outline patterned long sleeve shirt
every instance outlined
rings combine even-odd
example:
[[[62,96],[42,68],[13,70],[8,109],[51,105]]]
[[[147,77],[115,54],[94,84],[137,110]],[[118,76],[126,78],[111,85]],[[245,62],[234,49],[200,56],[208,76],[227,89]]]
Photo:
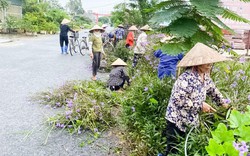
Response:
[[[209,75],[207,73],[205,76],[204,82],[202,82],[201,78],[197,72],[195,71],[187,70],[178,78],[173,87],[166,114],[166,119],[175,124],[180,130],[185,132],[187,126],[195,126],[199,125],[199,113],[201,112],[202,108],[202,104],[205,100],[207,95],[211,97],[213,101],[217,103],[218,104],[223,104],[223,96],[215,86],[215,85]]]

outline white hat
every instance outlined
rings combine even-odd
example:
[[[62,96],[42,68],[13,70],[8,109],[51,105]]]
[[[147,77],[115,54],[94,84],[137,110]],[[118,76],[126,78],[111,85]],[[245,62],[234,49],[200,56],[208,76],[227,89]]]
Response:
[[[132,25],[134,26],[132,26],[127,30],[133,31],[137,31],[138,30],[136,26]]]
[[[61,23],[62,24],[66,24],[70,23],[70,20],[66,19],[63,19]]]
[[[218,52],[211,48],[201,43],[197,43],[184,57],[180,62],[179,61],[178,67],[188,67],[201,65],[205,64],[209,64],[219,62],[225,61],[229,60],[229,59],[218,53]]]
[[[104,29],[101,27],[97,25],[93,26],[89,31],[91,33],[95,30],[101,30],[99,31],[104,32]]]
[[[103,28],[105,28],[109,26],[107,24],[103,24],[102,27]]]
[[[142,30],[146,31],[153,30],[148,26],[150,25],[146,25],[140,28],[140,30]]]
[[[110,65],[115,66],[120,66],[118,65],[122,66],[126,66],[127,64],[121,59],[119,58]]]

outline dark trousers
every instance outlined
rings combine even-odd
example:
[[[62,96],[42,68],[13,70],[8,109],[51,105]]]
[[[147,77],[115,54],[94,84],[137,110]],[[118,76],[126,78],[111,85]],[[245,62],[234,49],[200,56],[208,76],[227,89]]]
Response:
[[[185,132],[181,131],[177,128],[175,124],[167,120],[167,125],[165,133],[167,141],[167,145],[165,155],[166,156],[171,153],[176,154],[177,152],[176,145],[180,143],[180,140],[176,137],[180,136],[181,137],[185,137]]]
[[[97,75],[97,70],[99,69],[100,65],[101,56],[101,52],[93,52],[92,68],[92,75],[95,76]]]
[[[63,47],[64,46],[64,42],[65,42],[65,46],[68,46],[69,40],[68,41],[68,36],[61,36],[61,34],[59,40],[60,38],[60,46]]]
[[[139,59],[141,58],[143,54],[134,54],[133,62],[132,67],[136,67],[137,64]]]

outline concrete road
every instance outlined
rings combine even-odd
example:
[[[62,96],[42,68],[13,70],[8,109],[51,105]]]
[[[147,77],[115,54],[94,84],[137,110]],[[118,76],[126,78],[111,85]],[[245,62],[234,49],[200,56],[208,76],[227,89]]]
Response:
[[[82,134],[77,136],[68,134],[67,132],[62,132],[58,130],[52,130],[50,134],[50,127],[45,124],[47,117],[56,113],[56,110],[44,107],[44,105],[38,104],[30,101],[29,98],[38,92],[46,90],[50,87],[57,87],[64,84],[67,80],[90,80],[91,76],[91,69],[90,71],[91,61],[89,56],[83,56],[79,55],[73,56],[60,54],[59,39],[58,35],[47,35],[45,36],[20,38],[8,43],[0,43],[0,95],[1,99],[0,106],[0,156],[81,156],[97,156],[108,155],[106,150],[102,150],[105,148],[98,148],[94,145],[90,145],[83,147],[78,146],[82,141],[86,140],[86,136]],[[101,145],[108,146],[111,144],[105,138],[101,138]],[[99,74],[99,77],[106,77],[106,75]]]

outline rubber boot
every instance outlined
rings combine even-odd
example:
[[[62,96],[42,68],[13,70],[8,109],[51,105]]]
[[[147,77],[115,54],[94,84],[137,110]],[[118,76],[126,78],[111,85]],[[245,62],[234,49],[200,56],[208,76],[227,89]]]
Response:
[[[63,46],[62,48],[61,46],[61,54],[63,54],[64,50]]]
[[[68,51],[68,46],[66,46],[64,47],[64,51],[67,55],[68,54],[67,49]]]

